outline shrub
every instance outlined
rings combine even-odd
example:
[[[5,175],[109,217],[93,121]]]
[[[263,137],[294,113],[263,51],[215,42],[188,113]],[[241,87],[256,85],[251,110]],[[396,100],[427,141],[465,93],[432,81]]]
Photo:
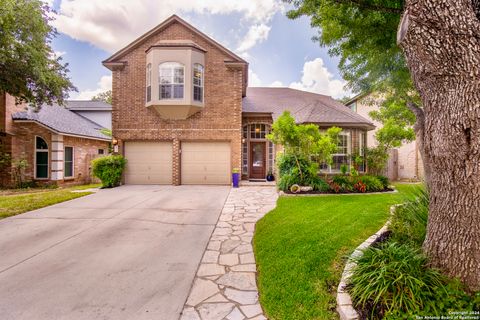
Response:
[[[355,182],[354,189],[359,192],[364,193],[366,192],[366,186],[363,182],[359,181],[356,184]]]
[[[385,176],[381,175],[378,175],[374,177],[377,178],[382,184],[384,188],[385,189],[386,189],[390,186],[390,182],[389,179]]]
[[[348,171],[348,166],[344,164],[343,163],[340,167],[340,171],[342,175],[346,175],[346,174]]]
[[[103,187],[108,188],[115,187],[119,185],[121,181],[122,173],[125,167],[127,161],[122,156],[116,155],[107,156],[95,159],[92,162],[93,170],[93,175],[99,178],[102,182]]]
[[[402,313],[423,310],[428,302],[435,299],[440,290],[444,290],[443,285],[445,278],[436,270],[427,268],[427,259],[419,250],[406,245],[393,242],[388,242],[377,248],[371,247],[364,251],[363,256],[356,260],[357,264],[350,279],[350,287],[349,291],[353,300],[357,307],[364,308],[370,304],[379,316],[398,312]]]
[[[417,247],[421,247],[425,239],[429,207],[429,194],[425,187],[418,187],[413,193],[410,199],[406,200],[403,205],[397,207],[391,220],[390,230],[392,231],[392,237],[397,241],[403,243],[409,243]]]
[[[317,191],[326,192],[330,190],[330,187],[328,183],[324,180],[321,178],[317,176],[312,176],[308,178],[307,184],[312,187],[314,191]]]
[[[348,192],[353,191],[353,185],[354,185],[350,178],[347,176],[341,175],[337,175],[332,178],[332,182],[336,184],[340,187],[340,191],[344,192]]]
[[[280,178],[278,182],[278,188],[283,191],[285,191],[289,190],[292,185],[296,184],[300,184],[300,180],[299,177],[294,175],[290,173],[286,173],[288,174],[283,174]]]
[[[374,176],[364,175],[365,176],[360,176],[357,178],[357,182],[360,181],[364,184],[366,185],[366,191],[369,192],[373,192],[385,190],[384,189],[382,182]]]
[[[282,175],[292,173],[292,170],[299,170],[298,168],[299,164],[301,169],[302,173],[307,172],[312,162],[307,159],[300,156],[296,157],[294,155],[290,154],[284,154],[279,157],[277,164],[278,162],[279,173],[281,177]]]

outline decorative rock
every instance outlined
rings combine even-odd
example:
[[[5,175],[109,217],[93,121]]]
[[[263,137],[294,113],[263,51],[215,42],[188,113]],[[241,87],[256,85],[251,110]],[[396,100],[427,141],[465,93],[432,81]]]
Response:
[[[255,275],[254,273],[238,272],[229,272],[218,279],[216,283],[241,290],[256,290]]]
[[[256,305],[252,305],[242,306],[240,307],[243,313],[249,318],[250,318],[257,315],[262,313],[262,309],[260,305],[258,304],[254,304]]]
[[[221,254],[219,258],[219,264],[222,265],[233,266],[238,264],[239,263],[239,259],[238,254]]]
[[[245,305],[249,305],[256,304],[258,301],[258,293],[255,291],[243,291],[227,288],[224,293],[227,298],[240,304]]]
[[[221,320],[225,318],[232,310],[235,307],[233,303],[205,303],[207,304],[202,304],[198,309],[199,312],[202,319],[215,320]]]
[[[192,290],[187,301],[187,305],[195,306],[199,303],[210,297],[219,291],[217,285],[213,282],[209,280],[204,280],[197,278],[194,283]]]
[[[216,275],[225,274],[225,268],[222,266],[215,264],[201,264],[197,272],[197,275],[201,277],[203,276],[207,276]]]

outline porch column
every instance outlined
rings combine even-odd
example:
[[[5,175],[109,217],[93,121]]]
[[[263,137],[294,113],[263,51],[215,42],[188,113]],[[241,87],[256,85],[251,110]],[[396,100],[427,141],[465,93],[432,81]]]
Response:
[[[53,134],[52,135],[51,158],[51,180],[57,181],[64,179],[64,148],[63,135]]]

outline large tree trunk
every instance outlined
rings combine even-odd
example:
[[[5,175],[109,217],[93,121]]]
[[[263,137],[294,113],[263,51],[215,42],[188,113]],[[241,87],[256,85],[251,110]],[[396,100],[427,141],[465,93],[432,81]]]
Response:
[[[433,266],[440,268],[450,276],[459,277],[471,291],[480,290],[480,36],[479,5],[477,0],[407,0],[398,35],[398,41],[404,52],[416,87],[421,96],[424,116],[418,118],[417,128],[421,133],[420,137],[424,160],[427,170],[427,180],[430,193],[430,211],[424,248]]]

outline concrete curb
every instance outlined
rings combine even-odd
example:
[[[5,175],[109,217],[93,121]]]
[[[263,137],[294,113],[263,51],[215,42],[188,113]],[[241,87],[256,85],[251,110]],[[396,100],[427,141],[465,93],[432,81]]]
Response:
[[[381,229],[371,236],[360,245],[356,248],[349,258],[344,269],[340,282],[337,289],[337,294],[336,298],[337,304],[337,311],[339,315],[341,320],[356,320],[360,319],[359,315],[353,306],[353,303],[349,294],[345,289],[345,287],[349,282],[351,276],[356,265],[353,259],[357,259],[363,255],[363,251],[369,247],[379,237],[388,230],[388,226],[390,225],[390,218]],[[395,209],[398,205],[394,205],[390,207],[390,213],[393,214]]]

